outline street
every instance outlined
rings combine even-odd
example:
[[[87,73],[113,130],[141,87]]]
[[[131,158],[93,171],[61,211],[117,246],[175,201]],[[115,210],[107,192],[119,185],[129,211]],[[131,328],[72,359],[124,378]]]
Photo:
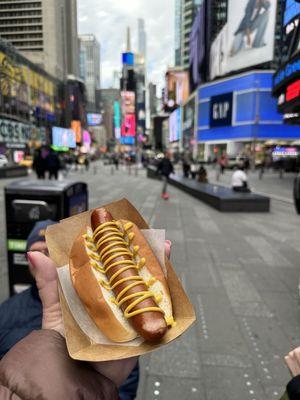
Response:
[[[112,172],[111,166],[98,166],[95,172],[93,164],[89,172],[72,172],[68,178],[89,182],[90,208],[125,197],[133,203],[153,228],[166,228],[166,237],[172,241],[172,262],[196,310],[197,321],[189,331],[174,343],[141,359],[141,376],[138,400],[151,400],[157,399],[246,400],[279,399],[290,377],[282,358],[300,343],[299,297],[298,293],[300,245],[300,219],[296,214],[292,204],[287,201],[272,200],[272,208],[270,214],[222,214],[175,188],[170,188],[170,200],[166,202],[160,198],[161,182],[146,179],[144,171],[139,170],[137,174],[122,170]],[[8,294],[5,254],[5,222],[1,226],[1,271],[0,301],[4,300]],[[1,180],[1,220],[5,221],[3,188],[10,180]],[[280,182],[278,177],[278,196],[282,197]]]

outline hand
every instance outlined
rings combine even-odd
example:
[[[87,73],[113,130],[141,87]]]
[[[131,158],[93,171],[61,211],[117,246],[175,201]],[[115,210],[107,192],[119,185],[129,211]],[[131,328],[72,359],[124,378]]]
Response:
[[[42,329],[52,329],[64,335],[64,330],[62,316],[59,299],[57,280],[57,272],[55,263],[50,258],[39,252],[28,252],[28,259],[32,267],[35,271],[35,277],[40,297],[42,302],[43,310]],[[92,367],[103,375],[110,379],[119,387],[126,379],[136,364],[138,358],[131,358],[118,361],[91,363]],[[171,242],[167,240],[165,243],[165,248],[166,256],[170,259],[171,246]]]
[[[300,347],[298,347],[287,355],[285,358],[285,362],[291,373],[293,377],[300,375]]]

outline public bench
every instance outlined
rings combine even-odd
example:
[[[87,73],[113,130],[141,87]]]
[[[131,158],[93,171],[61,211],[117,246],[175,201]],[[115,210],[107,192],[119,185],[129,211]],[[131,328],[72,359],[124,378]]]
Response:
[[[271,198],[254,193],[239,193],[234,191],[230,188],[222,186],[206,183],[200,183],[195,180],[189,179],[172,174],[169,179],[169,183],[174,186],[193,196],[214,208],[222,212],[270,212],[270,199]],[[151,166],[152,167],[148,167],[147,176],[150,178],[158,178],[155,168]]]

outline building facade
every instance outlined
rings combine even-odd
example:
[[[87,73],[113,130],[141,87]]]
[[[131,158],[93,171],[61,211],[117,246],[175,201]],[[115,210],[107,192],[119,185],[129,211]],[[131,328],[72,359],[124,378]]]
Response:
[[[175,66],[180,66],[184,68],[189,68],[190,36],[192,29],[194,19],[196,15],[198,9],[202,2],[202,0],[176,0],[175,9]]]
[[[145,24],[144,19],[139,18],[138,21],[138,52],[141,57],[143,57],[144,61],[146,58],[146,40],[147,38],[145,30]]]
[[[85,82],[87,93],[88,104],[88,108],[92,110],[95,108],[96,102],[96,90],[100,88],[100,45],[96,38],[93,34],[88,34],[79,36],[80,52],[80,78]]]
[[[65,79],[68,74],[78,74],[78,66],[79,58],[77,39],[77,23],[76,0],[50,0],[28,1],[13,0],[0,2],[0,37],[10,43],[26,57],[54,76],[60,79]]]

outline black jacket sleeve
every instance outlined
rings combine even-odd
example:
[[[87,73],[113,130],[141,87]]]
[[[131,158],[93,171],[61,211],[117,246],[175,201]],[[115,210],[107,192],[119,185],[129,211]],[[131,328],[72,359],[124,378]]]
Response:
[[[291,380],[287,386],[287,391],[289,398],[289,400],[299,400],[300,398],[300,376],[296,376]]]

